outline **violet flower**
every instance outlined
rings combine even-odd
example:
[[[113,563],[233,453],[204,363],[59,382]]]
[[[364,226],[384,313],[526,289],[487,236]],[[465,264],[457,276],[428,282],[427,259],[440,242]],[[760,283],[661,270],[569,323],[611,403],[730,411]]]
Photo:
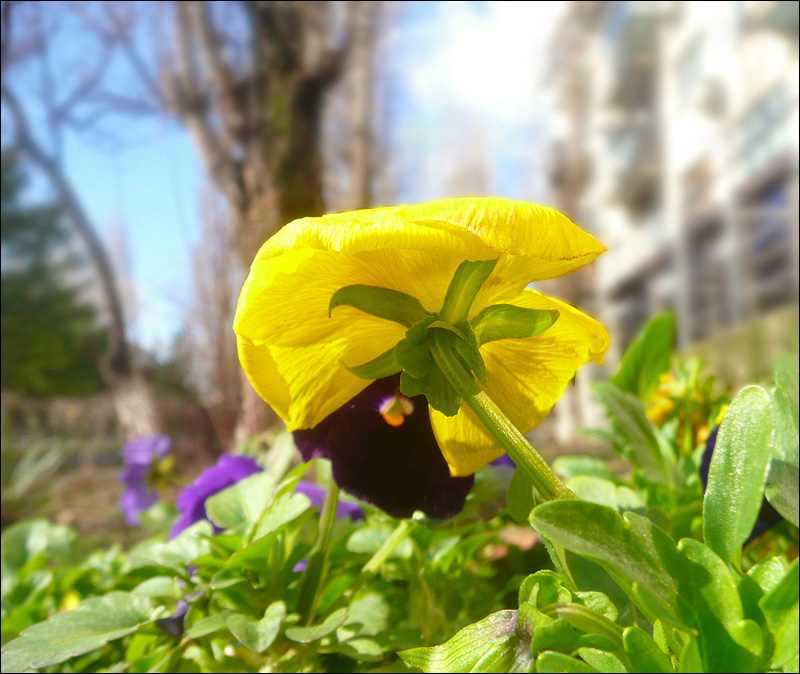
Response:
[[[170,446],[170,438],[162,435],[155,435],[130,441],[121,450],[124,466],[119,475],[119,480],[126,486],[119,500],[119,506],[123,513],[128,524],[133,526],[138,524],[140,513],[154,505],[158,500],[158,495],[148,482],[148,477],[154,464],[168,454]]]
[[[474,476],[452,477],[432,431],[427,401],[424,396],[406,397],[399,393],[399,375],[375,381],[349,402],[332,413],[312,429],[294,431],[294,438],[304,460],[321,457],[330,459],[334,478],[342,489],[358,498],[376,505],[394,517],[410,517],[415,510],[422,510],[430,517],[447,519],[459,513],[474,482]]]
[[[176,504],[181,516],[171,529],[169,537],[174,538],[194,523],[207,518],[205,503],[207,499],[220,491],[237,483],[243,479],[263,470],[253,458],[246,456],[235,456],[223,453],[215,465],[204,470],[193,483],[181,491],[176,500]],[[222,532],[221,528],[214,526],[216,533]]]

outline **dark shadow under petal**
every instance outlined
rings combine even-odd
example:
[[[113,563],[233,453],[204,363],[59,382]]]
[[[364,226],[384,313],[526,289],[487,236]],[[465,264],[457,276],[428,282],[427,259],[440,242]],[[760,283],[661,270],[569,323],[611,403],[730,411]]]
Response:
[[[399,375],[376,381],[352,400],[329,416],[313,429],[294,431],[294,438],[305,460],[322,456],[331,460],[334,477],[341,488],[357,497],[374,504],[394,517],[410,517],[416,509],[434,518],[450,518],[460,512],[474,481],[473,476],[453,478],[431,430],[427,401],[422,395],[410,399],[415,407],[398,428],[388,424],[379,412],[381,404],[398,391]]]

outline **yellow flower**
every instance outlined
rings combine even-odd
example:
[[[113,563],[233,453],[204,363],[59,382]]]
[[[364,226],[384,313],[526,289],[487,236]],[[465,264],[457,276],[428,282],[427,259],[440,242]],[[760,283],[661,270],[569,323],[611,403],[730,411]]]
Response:
[[[405,335],[407,327],[343,305],[329,315],[330,298],[344,286],[363,285],[390,289],[417,298],[428,313],[439,313],[453,274],[463,261],[498,261],[471,306],[470,320],[488,306],[499,304],[559,312],[553,326],[532,338],[491,340],[479,347],[488,373],[486,391],[523,434],[544,419],[580,366],[591,359],[600,364],[608,345],[608,334],[598,322],[566,304],[525,287],[532,282],[556,277],[589,263],[606,249],[562,214],[546,207],[498,198],[444,199],[420,205],[373,209],[295,220],[265,243],[255,258],[240,297],[234,323],[242,366],[261,397],[276,410],[290,430],[313,428],[370,384],[341,365],[360,366],[393,348]],[[430,408],[430,418],[437,441],[454,477],[471,474],[504,453],[464,402],[452,418]]]

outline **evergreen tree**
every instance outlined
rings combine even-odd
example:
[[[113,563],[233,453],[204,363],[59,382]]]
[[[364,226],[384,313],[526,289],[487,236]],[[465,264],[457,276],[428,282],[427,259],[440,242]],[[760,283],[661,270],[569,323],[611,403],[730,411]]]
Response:
[[[23,175],[13,153],[2,153],[1,247],[2,267],[0,290],[0,304],[2,315],[0,384],[4,390],[13,390],[35,396],[92,394],[100,388],[99,360],[105,349],[105,331],[98,326],[96,309],[82,298],[86,283],[77,280],[84,263],[70,245],[71,235],[63,220],[60,208],[53,204],[29,206],[22,202]]]

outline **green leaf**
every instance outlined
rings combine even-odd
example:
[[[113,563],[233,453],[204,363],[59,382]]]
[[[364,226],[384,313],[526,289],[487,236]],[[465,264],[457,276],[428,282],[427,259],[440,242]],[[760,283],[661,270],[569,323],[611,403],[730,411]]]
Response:
[[[609,381],[625,392],[636,396],[647,404],[658,385],[660,376],[669,370],[675,334],[675,321],[672,313],[664,313],[653,318],[646,324],[637,338],[628,348],[621,360],[619,370]]]
[[[5,529],[2,534],[2,545],[0,549],[0,555],[4,577],[7,572],[16,572],[24,567],[33,559],[41,555],[45,557],[58,557],[68,553],[77,538],[76,531],[64,525],[56,525],[44,519],[36,519],[18,522]]]
[[[612,482],[600,478],[588,476],[578,476],[569,480],[566,485],[578,498],[611,507],[620,512],[631,511],[644,514],[645,504],[635,492],[626,486],[617,486]]]
[[[544,652],[539,655],[536,660],[536,672],[543,674],[572,673],[593,673],[601,671],[580,660],[560,653],[552,652]]]
[[[520,339],[533,337],[542,333],[552,326],[559,317],[559,312],[555,310],[541,310],[519,307],[512,305],[501,304],[487,307],[472,319],[471,324],[479,345],[492,341],[507,339]]]
[[[675,627],[699,632],[699,653],[706,671],[757,671],[764,644],[759,626],[751,620],[746,620],[735,577],[731,569],[707,547],[691,539],[683,539],[678,547],[671,538],[647,519],[629,512],[621,516],[608,507],[577,500],[548,501],[533,510],[533,525],[542,535],[572,551],[599,563],[631,598],[650,622],[661,621]]]
[[[641,672],[670,673],[674,671],[669,657],[661,650],[653,639],[643,630],[635,626],[630,626],[623,631],[623,640],[625,651],[633,667],[633,671]]]
[[[628,671],[618,657],[609,653],[593,648],[588,648],[584,647],[578,649],[577,653],[583,661],[601,672],[620,674],[626,674]]]
[[[395,346],[374,359],[358,366],[348,366],[340,361],[341,365],[352,374],[362,379],[371,380],[379,379],[393,375],[401,371],[402,367],[398,362],[395,353]]]
[[[347,618],[347,608],[343,607],[332,613],[321,623],[317,625],[305,627],[297,626],[290,627],[285,630],[285,634],[288,639],[298,642],[306,643],[318,640],[334,632],[344,623]]]
[[[269,505],[258,523],[254,537],[254,540],[278,530],[286,524],[296,519],[312,506],[308,497],[300,493],[288,493],[278,497]]]
[[[229,616],[226,621],[226,625],[232,634],[248,648],[259,653],[263,652],[273,643],[279,632],[282,622],[286,615],[286,607],[283,601],[276,601],[269,605],[262,619],[256,620],[241,613],[237,613]]]
[[[223,611],[199,620],[187,628],[184,633],[184,637],[188,639],[196,639],[226,628],[227,619],[234,614],[232,611]]]
[[[350,306],[373,316],[395,322],[409,328],[428,315],[421,303],[416,298],[401,292],[385,288],[363,285],[352,285],[341,288],[334,293],[330,301],[328,311],[329,317],[335,307],[344,306]]]
[[[769,502],[782,516],[796,527],[800,526],[799,514],[798,477],[798,467],[778,459],[771,459],[765,492],[765,496]]]
[[[446,642],[437,646],[408,649],[397,653],[405,663],[424,672],[493,672],[528,671],[526,666],[531,660],[530,652],[526,645],[521,646],[520,640],[516,633],[517,611],[505,610],[490,615],[478,622],[467,626],[458,632]]]
[[[177,578],[170,576],[155,576],[144,581],[131,590],[131,594],[143,597],[167,597],[173,599],[178,599],[182,598],[184,593],[179,584]]]
[[[599,478],[613,482],[616,480],[616,477],[603,460],[596,457],[581,455],[563,455],[556,458],[552,463],[553,470],[565,481],[578,476],[587,476]]]
[[[360,527],[349,537],[346,547],[349,552],[356,554],[373,555],[385,544],[395,531],[393,526],[375,523],[371,526]],[[412,555],[414,547],[412,541],[407,538],[400,542],[390,555],[389,559],[407,559]]]
[[[606,382],[594,383],[594,390],[606,410],[613,427],[622,444],[625,457],[647,478],[656,482],[667,482],[669,473],[659,443],[652,426],[646,415],[642,401],[634,395],[626,393],[613,384]]]
[[[770,666],[774,669],[782,667],[797,657],[798,651],[798,622],[800,615],[798,611],[799,581],[799,560],[795,559],[779,583],[761,599],[759,603],[772,634],[775,644]]]
[[[379,643],[374,639],[362,637],[356,637],[344,642],[337,643],[321,648],[319,652],[326,653],[339,653],[359,662],[377,662],[383,659],[383,649]]]
[[[769,394],[760,386],[747,386],[737,395],[727,411],[720,427],[710,467],[708,483],[703,505],[703,531],[706,544],[728,563],[738,565],[741,552],[741,546],[751,533],[761,506],[771,448],[773,428],[772,407]]]
[[[519,524],[527,525],[529,516],[531,511],[536,504],[534,496],[533,488],[523,471],[518,466],[514,471],[510,481],[506,496],[508,509],[512,519]]]
[[[23,631],[20,637],[2,647],[2,672],[18,672],[50,666],[99,648],[109,641],[114,640],[135,632],[139,627],[152,621],[154,614],[147,599],[122,592],[113,592],[104,596],[87,599],[75,610],[56,614],[45,621],[34,625]]]
[[[446,292],[445,298],[439,316],[443,320],[453,324],[466,320],[475,297],[491,274],[497,262],[497,259],[482,261],[463,261],[456,270]]]
[[[276,484],[274,478],[265,472],[260,472],[246,478],[208,498],[205,505],[208,518],[219,527],[225,529],[232,529],[244,524],[251,524],[257,521],[267,506],[272,500]]]

